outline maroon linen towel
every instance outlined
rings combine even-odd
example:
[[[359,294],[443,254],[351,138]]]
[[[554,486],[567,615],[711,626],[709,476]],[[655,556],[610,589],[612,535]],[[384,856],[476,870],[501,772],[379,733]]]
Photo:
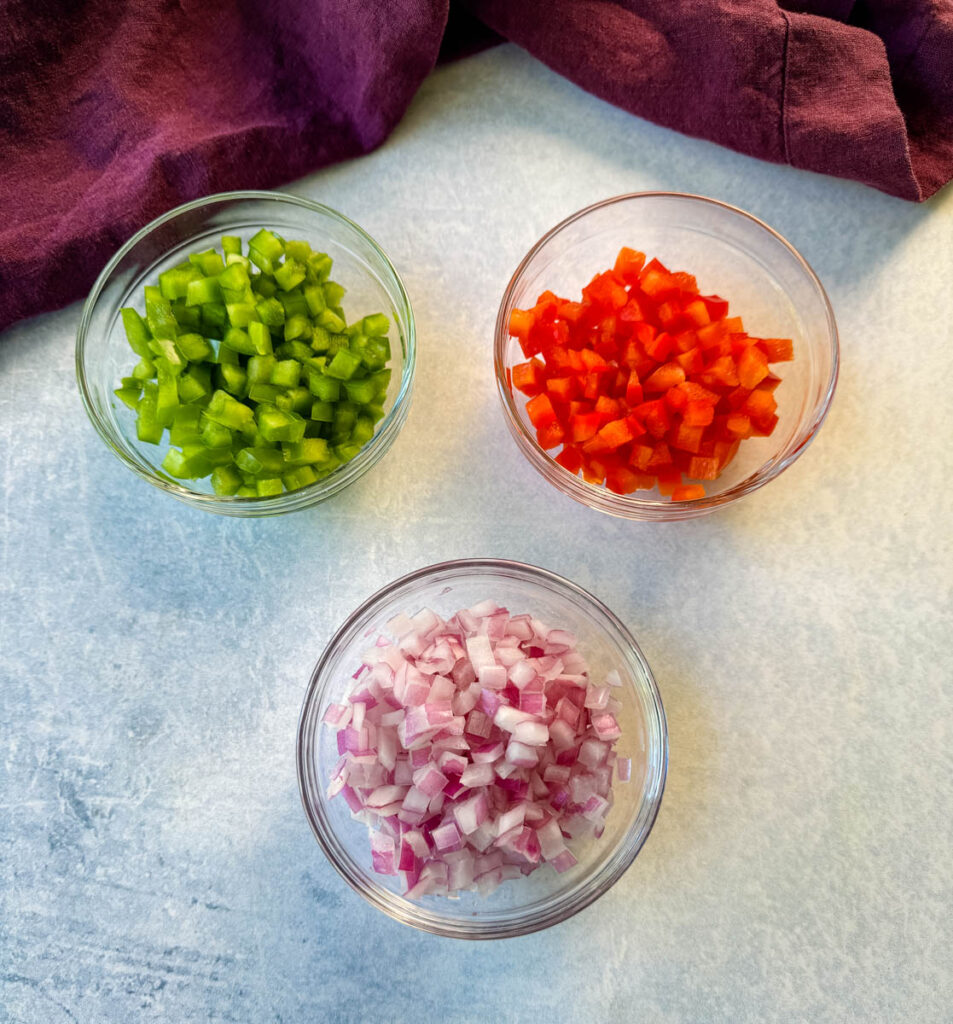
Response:
[[[277,186],[321,166],[368,151],[386,139],[438,57],[450,0],[84,0],[0,0],[0,204],[0,326],[81,297],[112,253],[134,230],[177,203],[223,189]],[[471,15],[593,93],[650,120],[766,159],[861,181],[904,199],[924,200],[953,176],[953,0],[785,0],[617,0],[463,0]],[[453,44],[467,46],[458,29]]]

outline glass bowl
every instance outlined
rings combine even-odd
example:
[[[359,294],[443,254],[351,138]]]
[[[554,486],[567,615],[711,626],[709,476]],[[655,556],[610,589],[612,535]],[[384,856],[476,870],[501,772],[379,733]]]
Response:
[[[518,562],[494,559],[449,561],[424,568],[392,582],[362,604],[337,631],[312,672],[300,717],[297,750],[298,777],[304,808],[316,838],[333,866],[358,893],[396,920],[436,934],[467,939],[500,938],[528,933],[556,924],[589,905],[611,887],[636,858],[656,818],[666,778],[668,747],[666,720],[655,681],[640,648],[621,622],[598,600],[578,586],[546,570]],[[530,612],[552,627],[573,631],[595,677],[616,668],[624,685],[612,693],[624,706],[618,717],[623,734],[615,748],[620,755],[632,757],[632,781],[613,786],[614,802],[601,837],[571,844],[579,864],[560,875],[545,864],[527,876],[506,882],[489,897],[464,891],[457,899],[431,895],[413,903],[402,896],[399,876],[377,875],[372,869],[367,827],[352,819],[344,797],[328,799],[325,790],[338,758],[336,734],[321,722],[329,704],[342,702],[354,687],[352,676],[366,650],[400,611],[413,614],[427,607],[445,617],[489,598],[513,613]]]
[[[415,364],[415,327],[410,302],[400,278],[385,253],[359,226],[329,207],[294,195],[260,191],[241,191],[213,195],[179,206],[148,224],[122,246],[100,274],[83,307],[76,343],[76,371],[83,402],[94,426],[111,451],[134,472],[167,494],[200,509],[235,516],[265,516],[307,508],[342,490],[378,462],[393,443],[409,411]],[[392,377],[385,405],[387,411],[374,436],[356,457],[328,476],[301,489],[266,497],[216,496],[208,480],[178,481],[160,469],[168,444],[153,445],[136,440],[136,416],[112,394],[137,361],[125,338],[119,311],[128,304],[143,312],[142,286],[157,283],[158,275],[196,251],[219,246],[221,234],[239,235],[245,243],[263,225],[290,239],[304,239],[333,258],[332,279],[346,287],[345,308],[349,319],[381,311],[391,318]]]
[[[834,315],[822,285],[803,257],[780,235],[758,219],[733,206],[701,196],[664,192],[626,194],[599,202],[570,216],[540,239],[521,262],[504,293],[496,323],[494,357],[498,387],[508,428],[528,461],[556,488],[585,505],[619,517],[648,520],[686,519],[706,514],[762,487],[793,463],[813,439],[827,414],[834,392],[838,373],[838,339]],[[742,443],[735,459],[716,481],[705,481],[706,497],[685,501],[671,501],[654,490],[623,496],[568,472],[540,447],[525,410],[525,398],[508,386],[508,371],[525,359],[518,341],[507,333],[512,309],[531,307],[545,289],[578,301],[581,290],[597,272],[612,267],[623,244],[657,258],[672,271],[683,270],[696,276],[702,294],[718,294],[730,302],[730,316],[741,316],[749,334],[760,337],[785,337],[794,340],[794,362],[772,364],[772,371],[782,378],[777,393],[779,422],[771,437],[752,437]]]

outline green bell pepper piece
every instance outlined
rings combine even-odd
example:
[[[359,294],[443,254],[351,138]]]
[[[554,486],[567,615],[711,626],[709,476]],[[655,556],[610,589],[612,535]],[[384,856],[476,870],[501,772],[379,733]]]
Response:
[[[151,359],[152,351],[149,346],[151,335],[146,323],[135,309],[130,307],[125,307],[120,310],[121,318],[128,343],[134,352],[142,358]]]
[[[340,349],[336,353],[326,369],[327,375],[340,380],[350,380],[360,365],[360,359],[347,349]]]
[[[301,365],[296,359],[285,359],[277,362],[273,369],[270,382],[277,387],[288,388],[293,388],[297,386],[300,378]]]
[[[389,320],[387,316],[381,313],[377,313],[363,318],[362,325],[362,329],[363,333],[369,336],[376,337],[384,336],[388,334],[390,326]]]
[[[281,451],[273,448],[257,447],[246,447],[239,452],[235,459],[236,466],[244,472],[256,477],[265,477],[277,475],[286,467]]]

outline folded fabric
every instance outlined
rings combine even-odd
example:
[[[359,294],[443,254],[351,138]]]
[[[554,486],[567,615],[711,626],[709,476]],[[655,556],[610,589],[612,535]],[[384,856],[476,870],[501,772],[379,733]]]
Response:
[[[379,3],[344,0],[171,0],[137,3],[7,0],[0,49],[0,134],[5,158],[0,166],[0,328],[33,313],[59,306],[82,296],[110,256],[136,229],[179,202],[224,189],[277,186],[322,166],[373,149],[387,137],[436,61],[448,16],[448,0],[391,0]],[[944,0],[812,0],[779,6],[770,0],[464,0],[470,14],[591,92],[648,119],[767,159],[862,181],[904,199],[923,200],[953,176],[953,7]]]

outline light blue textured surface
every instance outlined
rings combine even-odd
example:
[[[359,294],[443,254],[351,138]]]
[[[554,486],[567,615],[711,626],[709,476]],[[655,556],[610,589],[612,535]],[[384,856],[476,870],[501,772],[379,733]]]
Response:
[[[345,494],[313,510],[273,521],[226,520],[190,510],[135,479],[104,447],[85,418],[72,375],[77,306],[18,325],[0,339],[0,805],[0,1020],[21,1022],[682,1021],[949,1021],[953,1012],[953,819],[950,460],[953,191],[918,209],[856,185],[760,163],[646,124],[589,97],[509,46],[441,70],[428,81],[396,135],[376,154],[290,186],[345,212],[378,239],[404,277],[419,321],[420,355],[415,404],[406,428],[382,464]],[[312,664],[340,620],[372,591],[403,572],[439,559],[481,554],[521,558],[564,573],[595,592],[632,627],[655,671],[670,719],[670,781],[656,828],[632,870],[603,900],[567,924],[528,938],[483,946],[433,938],[393,923],[353,894],[323,859],[300,810],[293,761],[297,713]],[[490,357],[493,320],[507,279],[530,243],[567,213],[604,196],[653,187],[700,192],[735,203],[766,219],[803,251],[829,289],[842,333],[842,382],[829,420],[805,458],[762,492],[709,518],[675,526],[618,522],[572,504],[528,468],[507,435],[494,391]]]

